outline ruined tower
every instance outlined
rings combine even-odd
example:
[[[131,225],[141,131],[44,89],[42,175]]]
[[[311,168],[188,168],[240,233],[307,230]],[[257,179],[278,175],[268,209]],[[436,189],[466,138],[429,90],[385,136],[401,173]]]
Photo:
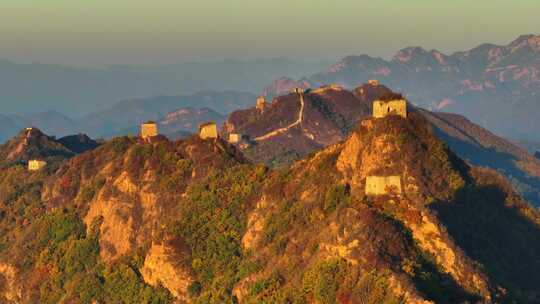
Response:
[[[217,138],[218,136],[217,126],[216,123],[212,122],[206,122],[208,123],[201,124],[199,128],[199,137],[202,139],[206,139]]]
[[[407,104],[406,100],[402,99],[398,99],[394,100],[384,101],[377,100],[373,102],[373,118],[383,118],[389,115],[397,115],[406,118],[407,116]]]
[[[142,124],[141,125],[141,137],[144,139],[146,139],[150,137],[157,136],[158,134],[158,130],[157,123],[156,123],[153,121],[148,121]]]

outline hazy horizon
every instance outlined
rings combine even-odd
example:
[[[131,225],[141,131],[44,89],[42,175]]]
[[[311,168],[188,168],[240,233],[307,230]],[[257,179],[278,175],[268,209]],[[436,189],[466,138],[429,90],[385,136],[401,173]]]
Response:
[[[538,34],[540,20],[537,16],[537,0],[506,1],[470,1],[461,0],[445,3],[422,0],[413,0],[401,3],[388,0],[380,1],[333,1],[311,0],[247,1],[243,0],[215,1],[187,0],[179,2],[160,0],[149,2],[95,0],[91,1],[41,0],[4,0],[0,7],[0,17],[4,21],[0,31],[3,42],[0,46],[0,58],[19,63],[40,63],[85,66],[128,65],[161,65],[229,59],[288,58],[298,60],[330,60],[348,55],[361,54],[387,58],[403,47],[417,46],[449,53],[472,48],[482,43],[506,44],[521,34]]]

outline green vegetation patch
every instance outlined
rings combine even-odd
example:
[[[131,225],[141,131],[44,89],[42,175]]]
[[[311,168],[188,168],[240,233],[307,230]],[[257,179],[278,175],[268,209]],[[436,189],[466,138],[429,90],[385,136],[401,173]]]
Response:
[[[196,275],[196,284],[189,287],[196,303],[233,303],[232,288],[240,279],[256,269],[242,252],[241,247],[241,240],[246,228],[248,202],[251,196],[255,194],[265,175],[266,169],[249,165],[239,165],[222,171],[212,170],[204,180],[188,189],[188,199],[180,205],[180,219],[175,223],[174,233],[184,239],[190,247],[192,254],[192,267]]]

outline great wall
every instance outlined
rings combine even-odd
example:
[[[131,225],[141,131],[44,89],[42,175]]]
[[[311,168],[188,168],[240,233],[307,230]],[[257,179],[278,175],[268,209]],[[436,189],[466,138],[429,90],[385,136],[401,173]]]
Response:
[[[390,176],[367,176],[365,182],[365,194],[369,196],[392,195],[401,195],[402,191],[401,178],[398,174]],[[373,102],[373,109],[372,118],[377,119],[384,118],[391,115],[396,115],[407,119],[407,102],[404,98],[395,100],[377,100]],[[298,94],[300,102],[300,107],[297,120],[285,127],[280,128],[260,136],[253,139],[255,141],[262,141],[286,132],[292,128],[302,124],[304,117],[305,100],[304,98],[305,90],[297,88],[292,90],[292,93]],[[199,125],[199,137],[202,139],[209,139],[218,138],[219,134],[217,126],[214,122],[209,122]],[[141,138],[146,139],[158,135],[158,128],[156,122],[149,121],[141,124]],[[45,166],[46,162],[37,160],[33,160],[28,163],[28,170],[33,171],[39,170]],[[263,96],[259,96],[256,102],[256,108],[262,115],[266,107],[266,102]],[[228,142],[232,144],[237,144],[241,142],[243,138],[242,134],[234,133],[230,133]],[[321,93],[328,89],[342,89],[338,86],[334,84],[322,87],[313,91],[315,93]],[[369,80],[370,85],[378,85],[378,81],[374,80]]]
[[[295,89],[294,92],[295,93],[299,94],[300,100],[300,108],[297,120],[289,125],[285,127],[272,131],[264,135],[254,138],[255,141],[261,141],[278,135],[283,133],[296,126],[301,124],[303,121],[303,114],[305,105],[303,89]]]

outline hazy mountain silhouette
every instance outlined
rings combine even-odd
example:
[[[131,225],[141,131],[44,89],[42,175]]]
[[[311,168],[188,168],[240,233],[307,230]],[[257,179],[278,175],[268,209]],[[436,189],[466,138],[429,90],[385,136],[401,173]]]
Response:
[[[398,51],[392,59],[386,60],[365,55],[346,57],[326,70],[295,82],[281,78],[262,91],[269,95],[279,95],[289,90],[291,86],[317,86],[330,83],[338,83],[351,89],[370,79],[378,79],[398,91],[407,92],[408,97],[418,105],[428,109],[463,114],[475,122],[497,133],[516,139],[540,140],[540,110],[538,112],[540,91],[540,36],[525,35],[504,46],[489,44],[483,44],[473,49],[448,55],[435,50],[429,51],[419,47],[409,47]]]
[[[16,134],[23,127],[37,127],[47,133],[58,137],[78,133],[85,133],[95,138],[100,137],[108,137],[120,135],[134,134],[138,132],[138,125],[142,122],[148,120],[161,120],[168,114],[185,108],[200,109],[208,108],[204,111],[192,111],[193,123],[202,119],[213,120],[220,122],[224,119],[222,116],[236,109],[249,107],[255,103],[256,96],[250,93],[231,91],[206,91],[190,95],[170,96],[162,96],[124,100],[120,101],[108,108],[77,118],[70,118],[60,113],[53,111],[40,112],[32,114],[4,115],[0,114],[0,144]],[[194,125],[188,128],[172,127],[167,134],[181,131],[179,136],[186,131],[191,132],[199,127]],[[183,116],[184,122],[188,117]]]
[[[290,75],[294,77],[313,73],[323,68],[327,63],[311,61],[300,61],[276,58],[278,59],[229,60],[187,63],[159,66],[113,66],[101,68],[85,68],[43,64],[19,64],[0,59],[0,113],[33,113],[54,110],[70,116],[81,116],[109,106],[120,100],[138,97],[168,95],[190,94],[205,90],[233,90],[257,92],[265,85],[281,75]]]

